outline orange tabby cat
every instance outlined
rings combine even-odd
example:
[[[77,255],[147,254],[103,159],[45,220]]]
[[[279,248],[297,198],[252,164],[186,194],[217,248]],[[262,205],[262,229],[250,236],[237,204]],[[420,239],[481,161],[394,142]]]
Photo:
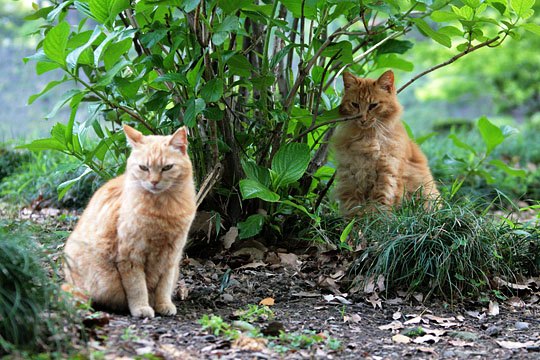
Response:
[[[437,190],[425,156],[417,145],[410,140],[400,120],[402,108],[398,102],[394,85],[394,75],[392,71],[387,71],[376,80],[359,78],[349,73],[344,73],[343,78],[345,90],[339,112],[345,116],[359,115],[353,120],[340,123],[337,127],[333,139],[337,164],[337,195],[342,213],[347,216],[362,212],[362,206],[367,205],[380,204],[387,208],[400,203],[403,196],[410,195],[420,189],[423,195],[429,199],[435,199],[439,194]]]
[[[138,317],[153,317],[155,312],[164,315],[176,315],[176,306],[171,302],[172,293],[178,277],[179,265],[188,232],[196,211],[195,192],[192,175],[192,165],[187,153],[187,138],[185,128],[181,128],[170,136],[146,136],[124,124],[124,131],[133,150],[128,159],[125,174],[108,182],[94,194],[65,246],[66,263],[64,267],[67,282],[88,293],[94,303],[115,310],[129,310],[132,315]]]

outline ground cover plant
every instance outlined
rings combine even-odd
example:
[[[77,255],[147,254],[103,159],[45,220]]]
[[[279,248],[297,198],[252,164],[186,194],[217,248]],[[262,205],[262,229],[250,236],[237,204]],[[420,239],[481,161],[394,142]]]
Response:
[[[44,268],[44,263],[55,266],[31,237],[35,236],[35,225],[8,221],[3,218],[0,222],[0,356],[12,353],[25,353],[29,354],[41,351],[60,354],[71,348],[72,334],[78,321],[75,315],[75,311],[60,290],[56,277],[52,277]]]

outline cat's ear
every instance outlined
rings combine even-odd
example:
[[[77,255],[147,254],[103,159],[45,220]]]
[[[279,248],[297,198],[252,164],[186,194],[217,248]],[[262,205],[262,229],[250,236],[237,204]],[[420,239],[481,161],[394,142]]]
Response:
[[[144,135],[140,132],[128,125],[124,124],[123,129],[126,135],[126,137],[129,143],[132,147],[135,147],[143,142]]]
[[[378,78],[377,83],[381,88],[391,94],[394,90],[394,74],[392,70],[389,70],[384,73]]]
[[[349,89],[350,88],[358,83],[358,78],[350,73],[348,72],[344,72],[343,75],[343,81],[345,90]]]
[[[171,136],[170,142],[169,140],[169,145],[176,149],[181,151],[184,155],[187,153],[187,148],[188,144],[187,137],[187,132],[185,126],[184,126],[180,128]]]

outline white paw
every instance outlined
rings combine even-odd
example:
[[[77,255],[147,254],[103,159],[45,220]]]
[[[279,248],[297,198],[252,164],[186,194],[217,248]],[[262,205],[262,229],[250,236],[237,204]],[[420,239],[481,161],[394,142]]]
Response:
[[[148,318],[154,318],[155,314],[153,309],[149,306],[142,306],[131,309],[131,314],[133,317]]]
[[[171,316],[176,315],[177,311],[176,306],[171,302],[167,302],[169,303],[156,304],[155,308],[157,313],[167,316]]]

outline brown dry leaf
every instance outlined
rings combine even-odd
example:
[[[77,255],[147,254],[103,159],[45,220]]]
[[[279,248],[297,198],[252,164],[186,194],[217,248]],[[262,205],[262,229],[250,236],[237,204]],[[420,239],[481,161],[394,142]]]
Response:
[[[317,285],[322,288],[325,289],[332,291],[333,293],[338,295],[342,293],[339,291],[339,287],[335,280],[330,277],[322,275],[321,275],[318,280],[318,281]]]
[[[449,340],[448,343],[454,346],[463,347],[468,347],[466,346],[473,347],[474,345],[475,344],[471,342],[467,342],[462,340]]]
[[[517,307],[520,308],[525,307],[525,302],[520,298],[516,296],[512,297],[507,300],[507,303],[513,307]]]
[[[445,333],[446,335],[447,330],[433,329],[428,328],[426,327],[422,327],[423,331],[427,334],[429,334],[437,336],[443,336]]]
[[[402,313],[398,311],[394,313],[393,312],[392,318],[395,320],[397,320],[401,318],[402,317]]]
[[[535,345],[534,341],[529,341],[524,343],[509,341],[496,341],[498,345],[506,349],[515,349],[524,348]]]
[[[496,277],[493,279],[498,286],[504,286],[514,290],[531,290],[531,288],[527,285],[511,283],[500,278],[500,277]]]
[[[270,297],[269,297],[262,299],[259,303],[259,305],[269,306],[273,306],[275,303],[275,302],[274,298]]]
[[[456,316],[456,320],[460,321],[458,322],[463,322],[465,320],[464,316],[460,315],[458,315]]]
[[[364,284],[364,292],[368,294],[374,293],[376,284],[375,285],[374,276],[370,276],[369,278],[365,279]]]
[[[495,316],[499,314],[499,306],[498,302],[494,301],[490,301],[489,303],[488,310],[487,314],[491,316]]]
[[[413,341],[418,344],[425,343],[436,343],[440,341],[440,337],[428,334],[427,335],[421,336],[414,339]]]
[[[424,318],[435,321],[438,323],[447,323],[456,320],[456,318],[454,317],[450,317],[446,318],[440,317],[433,315],[429,314],[425,314],[427,315],[424,315]]]
[[[425,347],[419,346],[421,347],[417,347],[417,350],[421,352],[433,354],[436,354],[436,352],[434,348],[426,347]]]
[[[344,277],[346,273],[345,272],[344,270],[339,270],[334,273],[330,275],[330,277],[337,281],[338,281]]]
[[[236,240],[239,232],[237,227],[233,226],[232,226],[223,237],[223,245],[225,249],[229,249]]]
[[[247,351],[262,351],[266,349],[267,339],[261,338],[254,338],[242,335],[232,342],[231,347]]]
[[[260,261],[254,261],[256,262],[252,262],[239,267],[239,269],[254,269],[260,267],[265,267],[268,265]]]
[[[194,358],[188,353],[184,351],[183,351],[171,344],[161,344],[159,346],[157,354],[161,355],[165,358],[179,359],[188,360],[193,360]]]
[[[379,290],[379,292],[383,292],[385,289],[385,278],[382,274],[377,277],[377,286]]]
[[[278,255],[281,261],[281,264],[285,267],[289,267],[294,269],[297,270],[300,268],[301,262],[296,254],[290,253],[278,253]]]
[[[413,298],[414,298],[420,303],[422,303],[424,299],[424,295],[421,293],[415,293],[414,295],[413,293]]]
[[[349,315],[347,315],[343,316],[343,322],[358,323],[362,322],[361,321],[361,319],[360,315],[356,314]]]
[[[176,286],[176,297],[181,300],[186,300],[189,294],[189,290],[185,283],[184,279],[183,279],[179,281]]]
[[[406,344],[411,342],[411,338],[407,336],[401,334],[397,334],[393,336],[392,335],[392,340],[397,343],[401,343]]]
[[[422,317],[421,316],[417,316],[404,322],[404,325],[415,324],[417,324],[421,322],[422,321]]]
[[[396,331],[404,328],[404,325],[399,321],[392,321],[392,322],[386,325],[379,326],[378,328],[381,330],[389,330]]]
[[[291,296],[298,297],[308,297],[306,298],[314,297],[318,297],[322,294],[318,292],[311,292],[301,291],[297,293],[292,293]]]
[[[379,297],[377,293],[373,293],[366,301],[370,303],[373,307],[374,309],[378,307],[378,308],[382,309],[382,301]]]

